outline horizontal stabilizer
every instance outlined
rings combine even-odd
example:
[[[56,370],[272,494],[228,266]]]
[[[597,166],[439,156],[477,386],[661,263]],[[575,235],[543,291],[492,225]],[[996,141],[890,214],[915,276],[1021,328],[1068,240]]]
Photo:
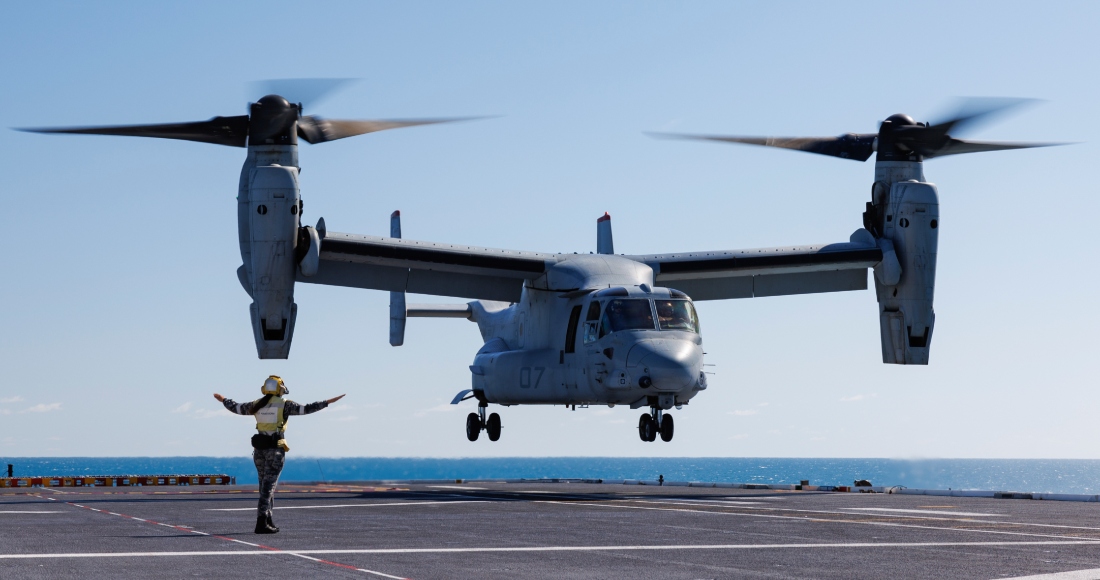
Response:
[[[472,308],[467,304],[412,304],[407,306],[406,311],[408,317],[439,318],[455,318],[470,319],[472,315]]]

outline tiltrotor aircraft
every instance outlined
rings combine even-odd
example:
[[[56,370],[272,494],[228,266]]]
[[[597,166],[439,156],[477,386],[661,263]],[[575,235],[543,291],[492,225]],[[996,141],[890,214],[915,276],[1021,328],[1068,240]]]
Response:
[[[462,317],[477,323],[484,340],[471,365],[472,385],[451,401],[478,400],[478,412],[467,416],[466,435],[473,442],[483,429],[494,442],[501,434],[500,415],[486,412],[488,405],[623,405],[647,409],[637,427],[642,441],[672,440],[675,426],[669,410],[686,405],[707,386],[699,321],[693,301],[866,290],[869,267],[874,273],[884,364],[928,364],[935,320],[933,303],[939,218],[937,186],[924,180],[923,160],[946,155],[1047,145],[956,140],[948,132],[992,111],[984,111],[932,125],[895,114],[881,123],[877,133],[818,138],[767,138],[680,136],[786,148],[863,161],[876,154],[875,178],[861,227],[845,243],[648,255],[615,255],[609,215],[598,218],[595,254],[558,254],[484,248],[402,239],[399,212],[392,213],[390,237],[329,232],[322,218],[315,227],[300,225],[302,203],[298,186],[297,139],[318,143],[378,130],[428,123],[434,121],[333,121],[302,115],[302,107],[273,94],[250,105],[249,115],[173,125],[45,129],[39,132],[148,136],[248,147],[237,198],[242,265],[236,274],[253,301],[249,312],[260,359],[288,358],[297,311],[293,295],[296,282],[390,291],[390,344],[402,345],[407,317]],[[405,292],[473,299],[458,305],[406,305]]]

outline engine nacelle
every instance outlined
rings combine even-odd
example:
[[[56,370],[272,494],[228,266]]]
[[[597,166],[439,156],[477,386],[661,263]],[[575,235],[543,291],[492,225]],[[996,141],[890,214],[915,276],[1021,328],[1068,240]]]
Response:
[[[259,358],[264,359],[286,359],[289,354],[297,307],[292,299],[298,258],[296,250],[299,234],[300,199],[297,168],[277,165],[253,167],[249,177],[249,206],[250,268],[253,303],[250,308],[252,322]]]
[[[883,362],[889,364],[928,364],[930,347],[935,319],[933,307],[939,219],[937,190],[934,184],[918,181],[902,181],[893,183],[889,190],[888,199],[877,200],[876,206],[885,201],[878,210],[882,216],[879,244],[884,256],[883,262],[875,268],[875,281],[877,297],[880,308],[880,327]]]

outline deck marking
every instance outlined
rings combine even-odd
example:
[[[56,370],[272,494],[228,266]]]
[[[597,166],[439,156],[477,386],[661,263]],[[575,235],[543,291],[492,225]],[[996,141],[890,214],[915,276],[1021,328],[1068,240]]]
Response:
[[[916,509],[876,508],[878,507],[862,507],[848,508],[837,508],[839,509],[850,510],[871,511],[895,513],[915,513],[925,515],[931,514],[940,515],[970,516],[977,517],[1003,517],[1004,514],[998,514],[954,511],[941,511],[929,512],[928,510]]]
[[[68,505],[101,513],[109,514],[124,518],[143,522],[194,534],[246,545],[262,549],[258,552],[249,552],[239,551],[229,552],[230,554],[253,553],[288,555],[337,567],[398,580],[408,580],[399,576],[395,576],[372,570],[312,557],[306,555],[219,535],[202,532],[187,526],[168,524],[112,512],[107,512],[72,502],[64,502]],[[4,555],[0,555],[0,559],[5,559]]]
[[[431,501],[409,502],[373,503],[320,505],[304,506],[279,506],[272,508],[277,510],[296,509],[312,509],[345,508],[376,507],[385,506],[405,506],[447,504],[474,503],[488,503],[490,500],[455,500],[453,501]],[[228,512],[237,511],[255,511],[256,508],[251,507],[247,508],[208,508],[203,511],[224,511]]]
[[[17,511],[11,510],[9,511],[0,511],[0,514],[48,514],[63,513],[60,511]]]
[[[194,556],[232,556],[293,555],[305,558],[309,555],[350,554],[436,554],[459,553],[557,552],[602,552],[659,550],[665,551],[686,550],[758,550],[781,549],[866,548],[983,547],[1044,546],[1079,545],[1100,545],[1100,540],[1065,540],[1061,541],[1002,541],[980,542],[875,542],[764,544],[637,545],[573,546],[531,546],[497,547],[329,549],[284,550],[272,548],[255,550],[117,552],[52,553],[30,554],[0,554],[0,560],[34,559],[93,558],[179,557]],[[390,578],[399,577],[372,572]],[[326,563],[330,562],[313,558],[307,558]],[[366,571],[346,565],[340,566]]]
[[[686,505],[694,505],[707,506],[712,505],[747,506],[766,506],[767,504],[751,501],[729,500],[717,500],[695,499],[688,499],[686,500],[680,500]],[[646,501],[643,499],[637,498],[632,501]]]
[[[1005,580],[1094,580],[1100,577],[1100,569],[1087,569],[1085,570],[1080,570],[1043,574],[1015,577],[1002,579]]]
[[[73,494],[78,492],[73,491],[69,491],[58,489],[47,487],[41,487],[40,489],[48,491],[55,493],[64,494]]]
[[[571,501],[539,500],[534,503],[542,503],[577,506],[586,506],[628,509],[681,512],[714,515],[722,515],[782,519],[793,519],[826,523],[842,523],[888,527],[923,529],[948,531],[1050,538],[1086,540],[1092,542],[1100,542],[1100,538],[1087,538],[1079,536],[1072,536],[991,530],[955,527],[929,526],[876,521],[812,519],[808,517],[755,513],[712,511],[694,509],[668,508]],[[854,514],[838,512],[820,512],[836,515],[859,515]]]
[[[456,485],[428,485],[427,488],[442,489],[467,490],[487,491],[489,488],[475,487],[464,486]]]
[[[941,521],[952,521],[973,523],[979,521],[966,519],[935,517],[936,512],[931,512],[923,517],[919,516],[894,515],[869,513],[865,514],[853,514],[849,512],[772,507],[768,506],[762,507],[751,507],[729,506],[728,507],[749,510],[788,512],[815,514],[842,515],[846,516],[859,515],[884,517],[918,519]],[[1030,522],[997,521],[996,524],[1007,525],[1079,530],[1100,531],[1100,527],[1078,526],[1059,524],[1045,524]],[[654,504],[691,506],[691,503],[647,500],[649,501],[636,500],[640,503],[649,503]],[[718,513],[728,513],[735,516],[740,512],[714,512]],[[752,513],[739,513],[751,517]],[[720,507],[719,503],[713,507]]]

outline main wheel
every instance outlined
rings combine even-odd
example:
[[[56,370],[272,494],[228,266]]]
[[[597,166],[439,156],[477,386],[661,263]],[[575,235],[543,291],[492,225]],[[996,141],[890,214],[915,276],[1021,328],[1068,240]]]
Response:
[[[485,428],[488,436],[491,441],[496,441],[499,439],[501,430],[501,421],[499,415],[496,413],[491,413],[487,419]]]
[[[476,441],[480,435],[481,427],[480,416],[476,413],[470,413],[467,418],[466,425],[466,434],[469,441]]]
[[[668,442],[672,440],[674,432],[674,424],[673,417],[669,414],[664,414],[659,428],[660,436],[663,441]]]
[[[656,426],[652,417],[648,414],[641,414],[639,421],[639,436],[642,441],[650,442],[655,440],[656,430]]]

